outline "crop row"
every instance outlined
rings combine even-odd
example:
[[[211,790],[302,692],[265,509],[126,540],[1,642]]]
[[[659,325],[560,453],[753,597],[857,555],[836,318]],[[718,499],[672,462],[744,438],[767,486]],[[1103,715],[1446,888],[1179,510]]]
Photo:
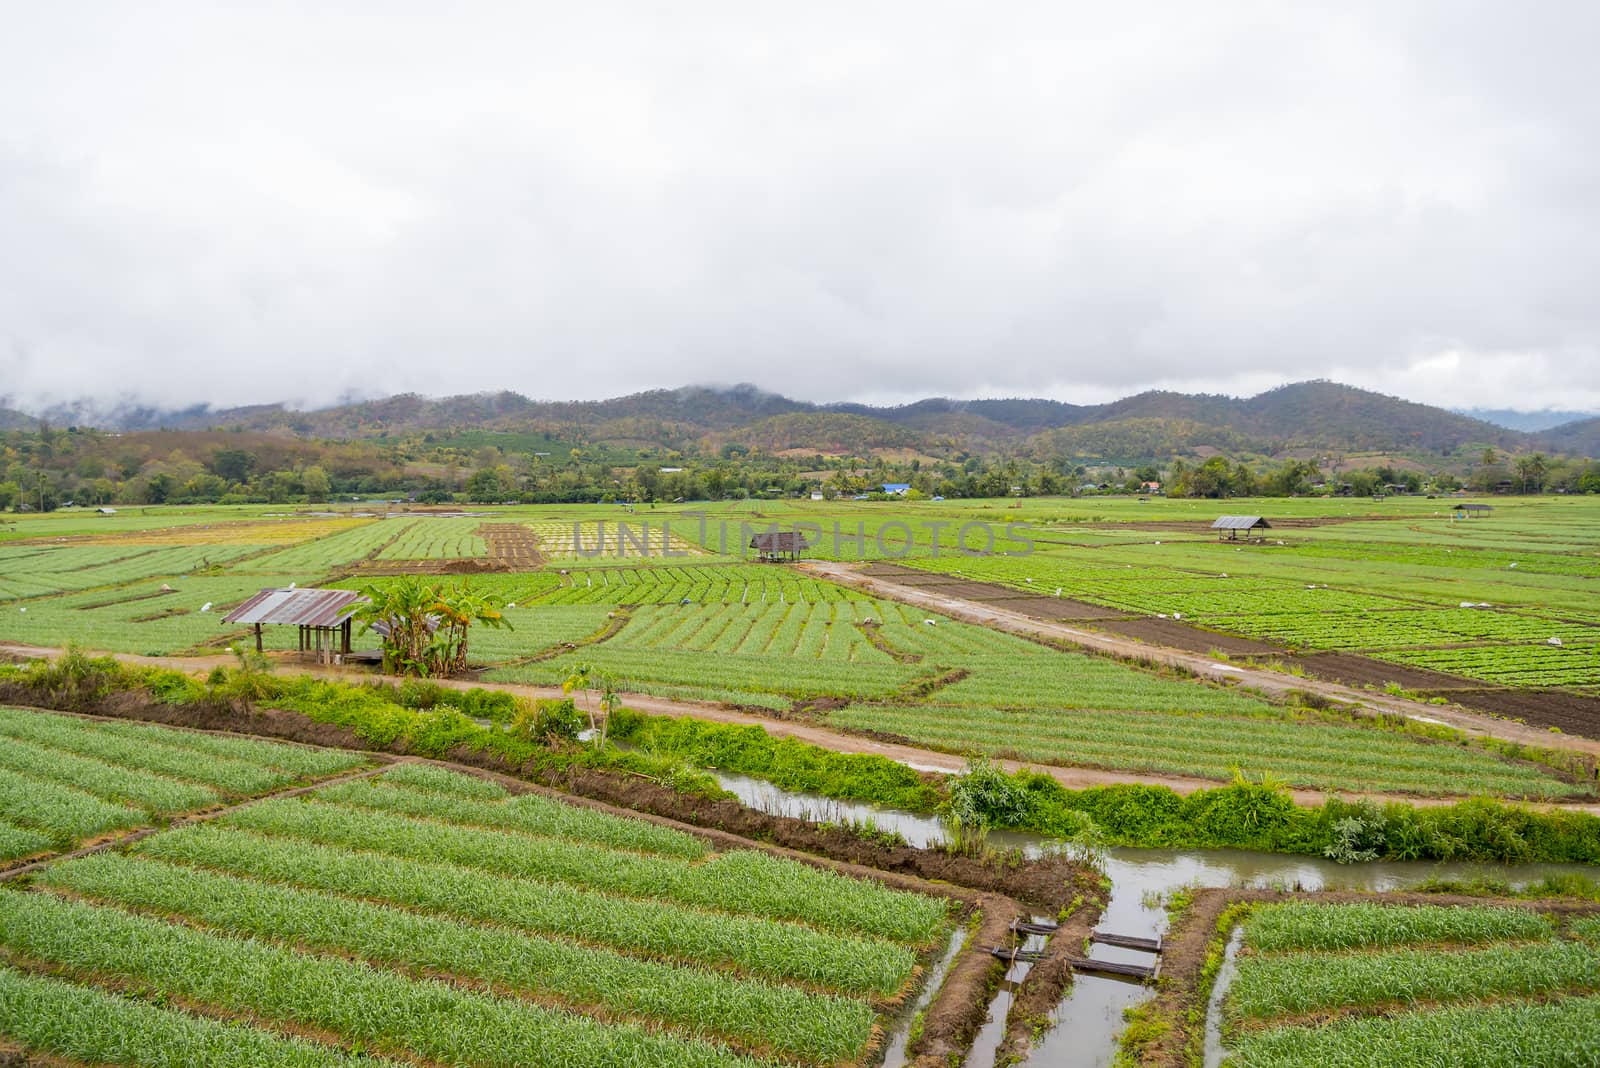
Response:
[[[482,557],[487,554],[487,544],[476,532],[484,521],[477,517],[461,518],[448,517],[417,519],[402,530],[392,543],[385,546],[377,555],[378,560],[447,559]]]
[[[710,852],[707,844],[687,833],[632,818],[621,817],[527,793],[512,799],[487,800],[419,790],[401,781],[392,784],[369,778],[319,790],[319,799],[376,810],[433,819],[461,825],[518,831],[541,836],[591,842],[612,848],[668,856],[699,858]]]
[[[1170,773],[1225,780],[1237,769],[1249,773],[1266,773],[1296,785],[1348,790],[1553,797],[1582,793],[1584,788],[1562,782],[1533,768],[1511,764],[1481,750],[1437,744],[1378,730],[1252,718],[1113,711],[1005,711],[973,706],[854,706],[828,713],[829,723],[849,729],[893,734],[949,751],[1012,755],[1044,762]]]
[[[1600,644],[1557,646],[1539,644],[1433,650],[1404,650],[1386,651],[1374,654],[1383,660],[1446,672],[1504,685],[1533,686],[1600,686]],[[1590,629],[1591,642],[1600,632]]]
[[[115,585],[158,576],[178,576],[207,565],[222,564],[259,550],[258,546],[243,544],[222,544],[191,546],[171,546],[95,545],[91,543],[66,545],[34,551],[37,547],[0,547],[0,600],[29,597]]]
[[[392,539],[405,534],[414,525],[425,520],[408,517],[374,521],[324,537],[285,548],[250,561],[244,566],[245,570],[298,575],[303,582],[307,576],[318,575],[360,560],[377,551]]]
[[[1336,904],[1290,902],[1256,907],[1244,925],[1247,943],[1258,953],[1313,950],[1341,950],[1437,943],[1468,945],[1504,941],[1536,941],[1550,938],[1554,930],[1548,920],[1532,910],[1502,906],[1383,905],[1368,903]]]
[[[256,832],[416,859],[442,861],[500,874],[549,880],[605,892],[808,923],[815,927],[848,933],[867,932],[910,943],[929,941],[944,922],[945,904],[748,851],[724,853],[702,863],[631,853],[496,830],[484,830],[317,802],[271,800],[223,815],[222,823]]]
[[[560,583],[541,596],[541,602],[551,604],[739,604],[758,605],[833,602],[859,599],[860,595],[843,587],[768,566],[715,565],[699,566],[666,565],[657,567],[577,569],[556,576]]]
[[[386,1068],[404,1063],[349,1053],[293,1036],[280,1035],[258,1028],[191,1014],[55,979],[27,975],[0,964],[0,1033],[19,1043],[24,1049],[84,1064],[134,1064],[156,1068],[183,1068],[194,1065],[222,1068]]]
[[[555,998],[574,1007],[597,1008],[612,1017],[658,1020],[690,1034],[710,1034],[745,1045],[825,1063],[856,1057],[870,1038],[874,1014],[869,1003],[684,966],[643,960],[600,948],[425,915],[321,892],[264,884],[246,879],[114,855],[98,855],[57,865],[41,876],[41,884],[81,897],[198,922],[214,930],[344,954],[419,974],[455,975],[497,989]]]
[[[182,746],[183,733],[172,732],[169,740],[157,741],[99,730],[92,724],[67,717],[0,708],[0,737],[19,739],[135,769],[214,787],[237,795],[255,794],[274,789],[294,780],[297,775],[266,765],[233,757],[206,753]]]
[[[458,988],[438,980],[415,979],[355,961],[307,954],[257,940],[238,939],[44,894],[0,890],[0,943],[13,953],[77,974],[121,978],[162,990],[170,996],[235,1013],[331,1033],[376,1052],[420,1056],[442,1062],[505,1066],[704,1066],[708,1067],[756,1063],[710,1043],[650,1034],[636,1025],[602,1023],[581,1014]]]
[[[1231,1047],[1227,1064],[1236,1068],[1298,1068],[1315,1064],[1321,1068],[1414,1068],[1419,1065],[1472,1065],[1476,1068],[1526,1068],[1530,1066],[1595,1064],[1596,1035],[1600,1035],[1600,997],[1578,997],[1543,1003],[1510,1002],[1342,1020],[1325,1027],[1288,1027],[1252,1033]]]
[[[1556,992],[1590,990],[1600,986],[1600,953],[1582,943],[1557,941],[1522,945],[1495,945],[1484,948],[1446,952],[1423,949],[1407,949],[1378,953],[1297,953],[1241,957],[1237,974],[1227,989],[1226,1012],[1231,1023],[1300,1015],[1337,1008],[1388,1005],[1408,1006],[1429,1002],[1457,1002],[1488,997],[1533,996]]]
[[[267,837],[235,829],[204,825],[179,829],[142,842],[138,851],[153,857],[313,889],[324,890],[526,931],[578,939],[646,957],[727,967],[773,979],[804,982],[851,993],[891,996],[908,978],[915,960],[911,951],[900,945],[754,917],[707,911],[665,902],[616,896],[561,883],[500,875],[449,863],[324,846],[300,839]]]
[[[552,521],[527,524],[539,540],[540,551],[551,557],[600,557],[633,558],[679,556],[700,551],[677,530],[669,530],[664,522],[647,519],[559,522]]]

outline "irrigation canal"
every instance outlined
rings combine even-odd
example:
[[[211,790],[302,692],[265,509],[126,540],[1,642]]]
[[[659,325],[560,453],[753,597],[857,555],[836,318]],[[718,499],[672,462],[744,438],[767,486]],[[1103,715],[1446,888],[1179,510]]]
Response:
[[[1465,879],[1489,877],[1518,887],[1554,874],[1594,871],[1579,865],[1504,865],[1473,863],[1393,862],[1341,865],[1323,858],[1232,850],[1164,850],[1116,848],[1108,851],[1104,867],[1113,887],[1098,929],[1136,938],[1160,939],[1166,928],[1165,897],[1173,891],[1187,887],[1395,890],[1432,878]],[[1038,1068],[1102,1068],[1111,1065],[1125,1010],[1152,997],[1152,989],[1139,981],[1077,973],[1067,995],[1052,1015],[1052,1027],[1036,1041],[1027,1063]],[[938,820],[922,814],[783,790],[766,781],[733,774],[715,773],[721,784],[748,806],[775,814],[817,822],[870,823],[883,830],[898,831],[912,846],[942,845],[946,837]],[[1014,989],[1032,965],[1025,959],[1015,961],[990,1007],[989,1020],[975,1041],[966,1063],[972,1068],[992,1068]],[[1153,958],[1149,950],[1095,942],[1088,952],[1089,959],[1149,967]],[[996,846],[1038,853],[1052,844],[1040,835],[993,831],[988,840]],[[903,1068],[908,1015],[890,1041],[885,1068]],[[1024,951],[1044,948],[1045,936],[1031,933],[1022,944]],[[952,944],[943,961],[946,968],[956,949]]]

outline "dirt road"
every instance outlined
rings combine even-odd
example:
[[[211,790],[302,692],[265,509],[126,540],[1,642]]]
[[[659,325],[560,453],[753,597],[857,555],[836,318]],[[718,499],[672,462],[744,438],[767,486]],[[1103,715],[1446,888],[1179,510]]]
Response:
[[[1545,749],[1559,749],[1600,757],[1600,740],[1556,733],[1454,707],[1424,703],[1387,694],[1360,690],[1333,682],[1226,663],[1205,654],[1156,645],[1031,616],[1015,610],[956,597],[878,576],[863,574],[850,564],[827,561],[807,561],[798,566],[821,578],[879,596],[924,608],[959,620],[1024,636],[1074,644],[1090,651],[1182,669],[1207,679],[1250,688],[1274,698],[1284,699],[1294,692],[1312,693],[1359,713],[1397,715],[1421,722],[1447,725],[1471,736],[1493,738]]]

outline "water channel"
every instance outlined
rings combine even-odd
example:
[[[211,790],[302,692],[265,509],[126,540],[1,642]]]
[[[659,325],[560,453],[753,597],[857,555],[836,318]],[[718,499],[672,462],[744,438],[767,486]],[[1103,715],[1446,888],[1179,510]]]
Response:
[[[1594,875],[1594,868],[1560,864],[1504,865],[1478,863],[1387,862],[1342,866],[1324,858],[1233,850],[1170,850],[1118,848],[1108,851],[1104,868],[1113,888],[1098,927],[1119,934],[1158,938],[1166,932],[1165,896],[1184,887],[1395,890],[1432,878],[1468,880],[1485,876],[1518,887],[1564,872]],[[1103,1068],[1111,1063],[1123,1024],[1123,1011],[1151,997],[1152,989],[1139,983],[1079,974],[1052,1017],[1052,1028],[1036,1042],[1027,1064],[1041,1068]],[[774,814],[816,822],[871,824],[882,830],[899,832],[912,846],[926,847],[944,844],[944,830],[937,819],[916,813],[783,790],[764,780],[717,772],[719,782],[748,806]],[[969,1068],[991,1068],[1015,985],[1025,976],[1028,964],[1016,963],[990,1007],[990,1020],[978,1037],[966,1062]],[[1050,845],[1042,836],[1012,832],[991,832],[990,844],[1036,854]],[[1097,959],[1149,963],[1152,957],[1139,951],[1095,944],[1088,955]],[[904,1035],[897,1031],[885,1068],[902,1068]]]

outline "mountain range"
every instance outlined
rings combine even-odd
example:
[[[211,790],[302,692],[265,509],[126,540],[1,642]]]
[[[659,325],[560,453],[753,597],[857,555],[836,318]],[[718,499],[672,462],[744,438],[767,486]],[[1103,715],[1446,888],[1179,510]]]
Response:
[[[111,431],[232,429],[334,439],[349,439],[488,431],[544,432],[575,441],[698,450],[737,446],[849,454],[904,450],[941,456],[998,450],[1124,462],[1214,453],[1277,455],[1300,452],[1375,453],[1436,457],[1481,448],[1600,455],[1600,417],[1587,417],[1552,428],[1514,429],[1487,419],[1326,381],[1294,383],[1249,398],[1151,391],[1103,404],[1081,405],[1047,399],[927,399],[888,408],[854,403],[816,404],[792,399],[751,386],[695,386],[643,392],[600,401],[540,401],[509,392],[431,398],[409,393],[301,411],[277,403],[218,409],[202,406],[174,411],[134,405],[105,410],[83,402],[29,414],[0,406],[0,428],[32,428],[41,417],[56,425],[94,426]]]

